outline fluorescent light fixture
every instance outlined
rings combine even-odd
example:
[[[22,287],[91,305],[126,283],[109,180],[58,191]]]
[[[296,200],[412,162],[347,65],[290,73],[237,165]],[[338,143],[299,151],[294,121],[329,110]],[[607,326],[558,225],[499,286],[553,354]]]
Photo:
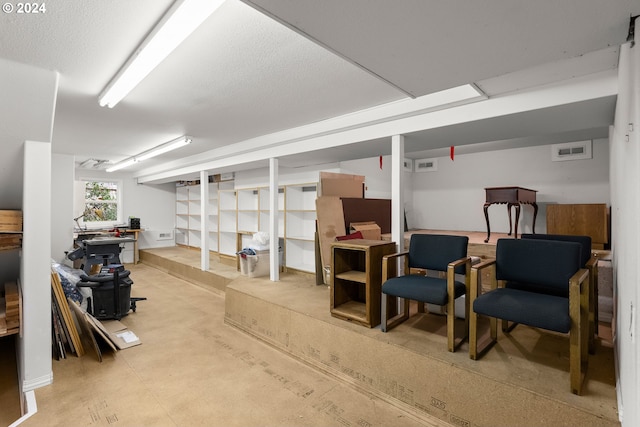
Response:
[[[79,164],[80,169],[81,168],[84,168],[88,166],[92,166],[96,163],[94,159],[87,159]]]
[[[106,172],[112,172],[132,165],[135,163],[143,161],[179,148],[189,144],[193,141],[189,136],[182,136],[180,137],[146,151],[117,163],[106,169]]]
[[[187,136],[183,136],[156,147],[148,151],[142,153],[134,157],[138,161],[143,161],[148,159],[159,155],[176,149],[187,145],[193,141]]]
[[[129,158],[110,167],[106,169],[106,172],[112,172],[132,165],[138,161],[134,158]]]
[[[178,0],[167,12],[145,40],[141,44],[99,96],[99,102],[100,106],[114,107],[120,101],[135,87],[206,19],[222,4],[225,0]]]

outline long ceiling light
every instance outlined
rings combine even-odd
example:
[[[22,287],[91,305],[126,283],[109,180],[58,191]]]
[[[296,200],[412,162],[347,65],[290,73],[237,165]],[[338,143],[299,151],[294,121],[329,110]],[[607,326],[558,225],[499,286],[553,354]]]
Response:
[[[136,163],[136,159],[134,158],[129,158],[114,165],[106,169],[106,172],[111,172],[125,168],[132,165]]]
[[[135,87],[206,19],[222,4],[225,0],[177,0],[128,60],[99,96],[99,105],[112,108],[119,102]]]
[[[183,136],[181,137],[158,146],[152,149],[135,156],[137,161],[143,161],[148,159],[162,154],[179,148],[187,145],[193,141],[187,136]]]
[[[111,172],[130,166],[134,164],[179,148],[189,144],[193,141],[189,136],[183,136],[158,146],[117,163],[106,169],[106,172]]]

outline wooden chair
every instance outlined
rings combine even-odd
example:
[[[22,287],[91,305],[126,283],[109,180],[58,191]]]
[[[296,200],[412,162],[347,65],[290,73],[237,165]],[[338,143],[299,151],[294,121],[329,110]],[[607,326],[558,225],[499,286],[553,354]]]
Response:
[[[498,239],[495,258],[482,262],[471,268],[470,303],[472,307],[469,328],[470,358],[475,360],[497,341],[497,323],[498,319],[562,333],[568,333],[570,344],[570,374],[571,392],[581,395],[583,379],[588,360],[589,274],[588,269],[582,269],[580,258],[581,247],[580,243],[549,240],[519,239]],[[491,340],[488,346],[479,351],[477,347],[478,329],[478,315],[491,317]],[[481,293],[478,281],[483,269],[494,266],[489,292]],[[512,284],[525,284],[536,291],[524,290],[528,287],[514,288]]]
[[[598,261],[597,257],[592,251],[592,240],[590,236],[548,234],[522,234],[521,238],[578,242],[581,246],[581,268],[586,268],[589,272],[589,353],[594,354],[598,332]]]
[[[469,304],[466,299],[465,316],[465,329],[463,338],[455,343],[455,299],[469,292],[471,258],[467,256],[468,237],[430,234],[412,234],[409,251],[390,255],[383,257],[383,278],[381,308],[381,331],[386,332],[393,327],[409,318],[409,300],[446,307],[447,315],[447,330],[448,350],[453,352],[468,335]],[[404,299],[403,312],[388,320],[388,296]],[[404,260],[404,275],[394,277],[399,258]],[[438,272],[439,278],[415,272],[416,270],[424,272]],[[455,273],[464,274],[464,282],[456,280]]]

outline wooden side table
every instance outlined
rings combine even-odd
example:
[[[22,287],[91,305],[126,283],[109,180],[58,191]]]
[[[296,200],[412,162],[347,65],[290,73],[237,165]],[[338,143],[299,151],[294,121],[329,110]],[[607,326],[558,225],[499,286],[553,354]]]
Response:
[[[382,260],[383,256],[394,253],[396,249],[396,243],[387,241],[355,239],[332,243],[331,248],[331,271],[330,290],[331,316],[355,322],[371,328],[380,324],[381,304]]]
[[[515,187],[497,187],[485,188],[486,194],[486,201],[483,208],[487,227],[487,237],[483,242],[488,243],[490,236],[490,228],[488,212],[488,207],[492,204],[507,204],[509,220],[509,231],[508,235],[511,235],[512,230],[511,207],[515,206],[516,210],[514,237],[517,238],[518,223],[520,214],[520,204],[529,204],[533,206],[534,210],[532,231],[535,235],[535,224],[538,208],[536,201],[536,194],[537,190],[533,190],[520,187]]]

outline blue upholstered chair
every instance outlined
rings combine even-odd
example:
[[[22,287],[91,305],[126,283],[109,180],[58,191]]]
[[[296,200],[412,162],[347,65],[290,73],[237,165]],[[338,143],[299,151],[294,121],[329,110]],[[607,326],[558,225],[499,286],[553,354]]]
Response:
[[[469,306],[467,301],[465,313],[465,329],[462,340],[455,344],[455,299],[468,293],[470,275],[471,259],[467,255],[468,237],[461,236],[422,234],[411,235],[409,251],[385,256],[383,260],[383,278],[381,308],[381,331],[386,332],[393,327],[409,318],[409,300],[447,307],[447,326],[448,350],[453,352],[468,335]],[[404,299],[403,311],[391,319],[387,318],[389,309],[388,296]],[[398,259],[404,259],[404,275],[394,277]],[[455,274],[464,274],[464,281],[456,280]],[[438,277],[432,277],[435,271]]]
[[[595,344],[598,333],[598,279],[597,256],[592,253],[592,240],[590,236],[549,234],[522,234],[521,238],[576,242],[581,245],[581,268],[586,268],[589,272],[589,353],[595,354]]]
[[[470,315],[469,335],[470,357],[475,360],[497,341],[497,320],[499,319],[557,332],[569,334],[571,392],[581,395],[583,378],[587,363],[589,300],[588,270],[581,268],[581,247],[580,243],[551,240],[524,239],[499,239],[496,248],[496,258],[482,262],[471,268],[470,302],[472,309]],[[479,351],[477,345],[479,315],[491,317],[491,342],[486,348]],[[478,282],[482,270],[490,266],[494,266],[489,292],[482,293]]]

